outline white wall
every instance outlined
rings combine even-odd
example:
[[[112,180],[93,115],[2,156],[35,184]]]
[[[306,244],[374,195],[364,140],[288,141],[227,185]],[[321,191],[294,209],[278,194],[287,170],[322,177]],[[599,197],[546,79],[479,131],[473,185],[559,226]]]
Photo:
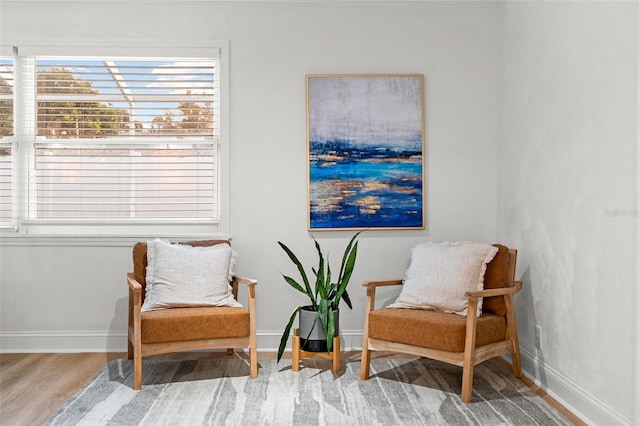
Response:
[[[500,88],[500,137],[498,171],[498,236],[504,243],[520,248],[517,274],[524,280],[524,288],[517,300],[519,331],[526,369],[548,390],[596,424],[631,424],[640,395],[634,393],[634,368],[640,367],[634,348],[638,255],[638,147],[637,143],[638,107],[638,2],[516,2],[506,1],[500,8],[501,71]],[[536,325],[541,327],[541,347],[535,348],[534,329]]]
[[[360,347],[364,316],[365,290],[359,285],[366,279],[401,278],[408,264],[410,248],[419,240],[476,240],[490,243],[496,240],[497,76],[497,11],[494,5],[481,4],[373,6],[250,4],[162,1],[150,2],[2,1],[0,40],[21,42],[57,41],[129,43],[133,40],[184,41],[230,40],[231,228],[234,246],[240,253],[238,272],[258,279],[258,341],[261,350],[275,349],[291,311],[305,300],[286,285],[279,272],[296,273],[276,242],[282,239],[309,263],[315,263],[314,249],[306,225],[307,170],[306,155],[305,75],[311,73],[424,73],[426,81],[426,129],[427,229],[423,231],[371,231],[362,235],[359,258],[350,291],[355,310],[342,309],[341,327],[346,347]],[[126,294],[125,273],[131,269],[130,252],[135,238],[6,238],[0,246],[2,351],[125,349]],[[337,261],[351,232],[326,232],[314,234]]]

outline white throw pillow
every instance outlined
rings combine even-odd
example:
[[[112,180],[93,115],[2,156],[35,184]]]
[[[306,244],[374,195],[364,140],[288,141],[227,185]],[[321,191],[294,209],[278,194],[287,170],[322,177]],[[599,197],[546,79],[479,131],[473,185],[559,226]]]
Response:
[[[194,247],[186,245],[172,244],[167,241],[156,239],[147,242],[146,294],[142,308],[143,312],[153,310],[168,308],[202,306],[228,306],[239,307],[243,306],[234,299],[229,285],[235,260],[235,251],[227,244],[219,244],[208,247]]]
[[[432,310],[436,310],[467,316],[468,300],[463,294],[468,291],[483,290],[484,276],[487,265],[497,253],[498,249],[492,245],[469,242],[451,242],[437,243],[427,242],[415,246],[411,252],[411,262],[406,274],[403,287],[395,303],[391,304],[387,308],[408,308]],[[480,317],[482,302],[480,298],[476,315]]]

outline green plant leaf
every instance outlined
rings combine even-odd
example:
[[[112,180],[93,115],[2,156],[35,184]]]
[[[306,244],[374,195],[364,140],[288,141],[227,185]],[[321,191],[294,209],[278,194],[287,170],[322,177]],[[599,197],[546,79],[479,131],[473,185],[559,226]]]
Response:
[[[304,294],[307,294],[304,288],[292,278],[282,274],[283,277],[288,284],[295,289]]]
[[[308,340],[316,326],[318,322],[321,322],[321,317],[319,312],[317,310],[316,313],[314,317],[314,320],[311,327],[310,326],[309,332],[305,338],[305,340]]]
[[[296,266],[303,280],[304,286],[307,296],[309,297],[314,308],[317,306],[307,275],[301,263],[295,254],[283,243],[279,241],[278,243],[285,252],[286,252],[290,259]]]
[[[327,352],[330,353],[332,349],[332,346],[335,333],[335,323],[334,310],[330,308],[327,313],[327,317],[328,321],[326,334],[327,340]]]
[[[303,307],[298,307],[293,313],[290,318],[288,323],[282,335],[279,347],[278,352],[277,362],[279,362],[284,352],[290,333],[292,326],[298,313]]]
[[[316,298],[319,294],[321,299],[326,299],[327,295],[327,291],[325,287],[325,260],[320,245],[315,238],[313,239],[318,256],[319,261],[318,268],[316,272],[315,291]]]
[[[327,299],[322,299],[319,304],[318,309],[318,314],[320,317],[320,321],[322,328],[322,329],[326,336],[326,334],[328,330],[327,315],[328,310],[329,312],[329,303]]]
[[[350,299],[349,295],[346,289],[345,289],[342,295],[342,301],[343,299],[345,303],[350,309],[354,309],[352,307],[352,303]],[[339,300],[341,299],[336,299],[336,304],[339,304]],[[337,306],[333,309],[337,309],[338,308]]]
[[[330,285],[327,299],[334,303],[336,299],[335,298],[337,289],[337,285],[338,284],[334,283]]]
[[[321,280],[321,277],[317,277],[319,278],[316,278],[315,286],[316,290],[316,299],[317,299],[321,300],[326,299],[326,290],[324,287],[324,282],[325,281]]]
[[[354,268],[357,255],[358,242],[356,242],[350,252],[346,258],[346,263],[344,266],[344,275],[342,275],[337,291],[336,298],[339,301],[342,297],[343,294],[346,289],[352,274]]]
[[[348,255],[351,251],[351,248],[354,242],[360,233],[361,233],[365,230],[360,230],[362,231],[359,231],[352,237],[344,251],[341,266],[340,272],[338,276],[338,282],[341,282],[343,276],[345,265]]]

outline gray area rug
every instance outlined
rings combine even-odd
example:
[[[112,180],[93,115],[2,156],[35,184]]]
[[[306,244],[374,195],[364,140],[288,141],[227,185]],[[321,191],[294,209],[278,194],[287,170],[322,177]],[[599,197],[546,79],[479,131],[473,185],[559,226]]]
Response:
[[[509,369],[494,359],[475,367],[473,402],[464,405],[460,400],[461,368],[435,361],[423,359],[378,358],[371,361],[371,379],[359,381],[360,361],[345,362],[340,374],[332,374],[330,361],[320,358],[305,359],[298,373],[291,371],[290,359],[277,363],[272,360],[260,361],[258,379],[249,379],[249,365],[242,359],[156,360],[152,358],[143,360],[143,390],[133,391],[133,362],[126,360],[113,361],[47,421],[48,425],[342,425],[570,425],[569,421],[512,375]]]

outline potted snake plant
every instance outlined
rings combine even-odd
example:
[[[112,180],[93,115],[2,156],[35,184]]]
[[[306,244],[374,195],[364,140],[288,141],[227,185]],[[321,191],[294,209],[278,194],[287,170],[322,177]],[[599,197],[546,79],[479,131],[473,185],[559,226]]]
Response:
[[[328,258],[323,252],[318,242],[313,238],[318,257],[318,268],[312,268],[314,278],[313,285],[306,272],[304,267],[292,250],[279,240],[278,244],[287,254],[289,258],[297,268],[302,282],[297,281],[289,276],[282,274],[284,279],[291,287],[307,296],[311,304],[297,307],[293,312],[283,332],[278,352],[278,361],[280,360],[284,352],[295,319],[299,315],[299,320],[302,349],[316,352],[331,351],[334,337],[339,335],[339,321],[338,317],[340,299],[344,301],[351,310],[352,306],[347,290],[348,285],[355,265],[358,243],[355,238],[363,231],[359,231],[351,239],[345,249],[337,278],[332,274]]]

